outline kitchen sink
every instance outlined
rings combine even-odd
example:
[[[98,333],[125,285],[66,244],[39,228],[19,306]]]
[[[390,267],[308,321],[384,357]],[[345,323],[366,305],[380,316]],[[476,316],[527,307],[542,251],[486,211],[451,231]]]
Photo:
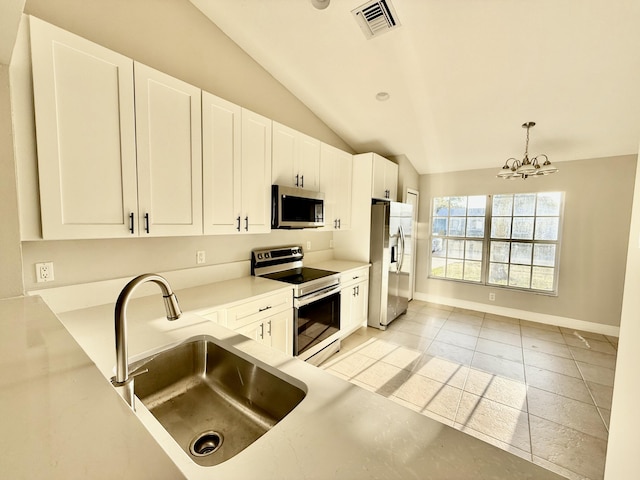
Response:
[[[261,365],[231,348],[222,346],[210,337],[200,336],[131,364],[131,371],[148,372],[135,374],[134,393],[194,462],[205,467],[222,463],[240,452],[258,439],[278,423],[300,403],[306,395],[304,384],[266,365]]]

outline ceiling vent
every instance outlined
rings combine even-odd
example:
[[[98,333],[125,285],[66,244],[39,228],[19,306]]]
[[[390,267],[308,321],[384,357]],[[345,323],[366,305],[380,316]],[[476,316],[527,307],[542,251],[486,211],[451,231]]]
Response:
[[[370,39],[400,26],[395,10],[389,0],[376,0],[368,2],[351,11],[367,39]]]

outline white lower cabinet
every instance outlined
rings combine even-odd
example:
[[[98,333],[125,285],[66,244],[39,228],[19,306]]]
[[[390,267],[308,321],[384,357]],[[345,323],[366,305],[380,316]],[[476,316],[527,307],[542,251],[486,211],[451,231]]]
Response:
[[[269,346],[289,355],[293,355],[293,297],[292,290],[278,293],[258,298],[251,298],[225,309],[217,311],[217,322],[239,333]],[[213,319],[207,314],[203,314],[205,318]]]
[[[368,282],[369,274],[368,267],[349,271],[342,274],[341,279],[341,337],[343,338],[351,334],[361,326],[366,325],[368,312]]]
[[[292,355],[293,349],[293,343],[292,328],[293,324],[292,311],[288,311],[282,312],[252,323],[236,330],[239,333],[264,344],[290,355]]]

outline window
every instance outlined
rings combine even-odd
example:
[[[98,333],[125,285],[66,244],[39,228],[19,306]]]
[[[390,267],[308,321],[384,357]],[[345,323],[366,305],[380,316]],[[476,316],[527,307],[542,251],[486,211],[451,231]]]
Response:
[[[464,280],[478,282],[482,280],[483,241],[485,234],[485,220],[487,196],[475,196],[442,197],[434,199],[432,231],[432,260],[431,275],[437,277]]]
[[[550,293],[556,293],[562,204],[562,192],[535,193],[445,197],[433,198],[431,266],[430,277],[441,278]]]

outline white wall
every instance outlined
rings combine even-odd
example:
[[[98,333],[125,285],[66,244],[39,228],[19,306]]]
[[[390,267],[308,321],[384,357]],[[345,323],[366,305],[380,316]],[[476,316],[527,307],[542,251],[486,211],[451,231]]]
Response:
[[[637,405],[640,394],[640,380],[638,370],[640,363],[640,350],[637,345],[640,338],[640,201],[640,168],[636,173],[634,197],[627,258],[619,344],[615,375],[612,408],[605,473],[605,480],[629,480],[637,478],[640,471],[640,456],[637,449],[640,444],[640,410]]]
[[[637,156],[630,155],[617,157],[563,162],[558,164],[559,172],[548,177],[511,181],[495,178],[497,168],[421,176],[418,255],[417,261],[416,298],[421,294],[485,305],[489,308],[501,307],[545,315],[615,327],[619,325],[621,311],[632,196]],[[565,202],[560,259],[558,296],[548,296],[472,284],[427,278],[428,272],[430,205],[431,199],[435,196],[532,192],[543,191],[565,191]],[[496,302],[489,302],[488,295],[490,291],[496,294]]]

